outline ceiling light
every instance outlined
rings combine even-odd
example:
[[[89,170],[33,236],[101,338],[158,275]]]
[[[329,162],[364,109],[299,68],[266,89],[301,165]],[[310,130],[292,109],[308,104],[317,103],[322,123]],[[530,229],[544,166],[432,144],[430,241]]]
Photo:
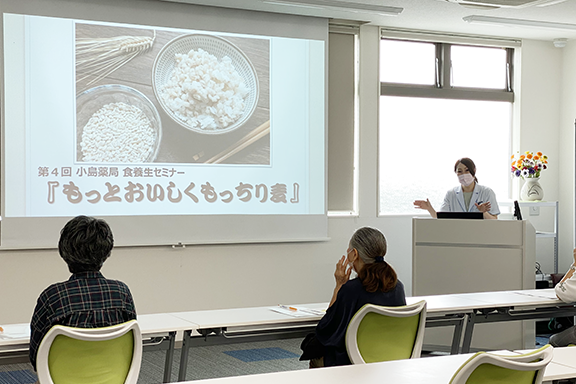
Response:
[[[504,26],[527,27],[551,29],[564,30],[576,30],[576,24],[561,23],[541,21],[521,19],[503,18],[478,15],[471,15],[463,18],[463,20],[470,23],[483,24],[500,25]]]
[[[481,6],[493,8],[508,8],[517,9],[529,7],[534,6],[540,6],[538,7],[553,5],[561,3],[567,0],[446,0],[446,1],[466,6]]]
[[[263,0],[262,2],[266,4],[287,6],[326,9],[331,9],[348,12],[374,14],[386,16],[396,16],[402,12],[403,8],[398,7],[384,6],[373,4],[360,3],[343,1],[327,0],[298,0],[294,1],[280,0]]]

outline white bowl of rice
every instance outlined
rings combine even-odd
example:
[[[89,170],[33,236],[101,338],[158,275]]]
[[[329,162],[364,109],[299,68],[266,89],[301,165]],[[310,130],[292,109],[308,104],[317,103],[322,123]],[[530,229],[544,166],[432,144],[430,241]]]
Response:
[[[154,93],[162,109],[178,124],[190,130],[205,134],[220,134],[233,131],[243,125],[253,113],[258,102],[259,88],[256,71],[250,60],[240,49],[230,42],[217,36],[197,34],[179,36],[166,44],[158,54],[153,67],[152,80]]]
[[[141,92],[133,88],[117,84],[112,84],[94,87],[76,96],[76,137],[77,161],[92,163],[146,163],[153,162],[156,158],[162,135],[161,121],[157,110],[153,103]]]

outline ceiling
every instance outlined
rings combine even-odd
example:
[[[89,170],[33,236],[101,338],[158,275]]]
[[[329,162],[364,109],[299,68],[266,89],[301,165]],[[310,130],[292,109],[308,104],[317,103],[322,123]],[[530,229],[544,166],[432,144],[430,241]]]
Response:
[[[532,6],[521,8],[508,8],[488,9],[472,8],[444,0],[329,0],[333,3],[339,2],[399,7],[404,9],[398,16],[389,16],[361,13],[331,8],[315,8],[276,3],[266,3],[262,0],[164,0],[176,2],[272,12],[295,14],[365,22],[369,24],[394,28],[424,31],[440,31],[460,34],[532,39],[552,41],[559,38],[564,38],[569,40],[576,39],[576,0],[567,0],[559,3],[546,6]],[[573,29],[569,30],[535,27],[514,27],[495,25],[472,24],[465,22],[462,18],[471,15],[480,15],[507,18],[533,20],[558,23],[573,24]],[[277,0],[283,3],[296,2],[303,3],[310,0]]]

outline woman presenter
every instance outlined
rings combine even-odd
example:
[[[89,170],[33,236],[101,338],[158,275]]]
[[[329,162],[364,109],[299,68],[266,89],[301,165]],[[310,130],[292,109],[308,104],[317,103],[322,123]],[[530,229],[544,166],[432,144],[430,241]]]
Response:
[[[482,212],[484,219],[496,219],[500,212],[496,199],[495,193],[488,187],[479,185],[476,176],[476,167],[473,161],[469,158],[461,158],[455,163],[454,170],[459,180],[460,185],[448,191],[446,194],[442,205],[439,211],[460,212]],[[428,211],[432,217],[436,218],[437,214],[428,199],[414,201],[415,208],[423,209]]]

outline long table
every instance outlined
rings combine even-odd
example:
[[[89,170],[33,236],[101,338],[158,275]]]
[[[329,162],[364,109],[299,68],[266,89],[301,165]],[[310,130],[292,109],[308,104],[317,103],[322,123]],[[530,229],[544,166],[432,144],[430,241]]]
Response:
[[[228,309],[172,313],[172,315],[196,324],[198,334],[194,334],[190,331],[184,332],[178,381],[184,381],[186,377],[189,348],[193,346],[202,346],[235,342],[258,341],[288,337],[303,337],[314,329],[322,314],[309,314],[299,317],[294,317],[276,312],[269,307],[255,307],[251,308]],[[427,300],[427,314],[426,327],[454,326],[454,330],[451,351],[452,355],[458,353],[464,324],[473,310],[469,300],[462,299],[454,295],[439,295],[435,296],[406,298],[409,303]],[[314,303],[310,304],[292,305],[295,307],[316,310],[324,310],[328,307],[328,303]]]
[[[557,298],[554,289],[533,289],[531,290],[505,291],[499,292],[486,292],[462,294],[456,295],[462,298],[471,300],[476,303],[472,312],[468,314],[468,318],[463,339],[461,353],[469,353],[475,324],[527,320],[547,319],[555,317],[576,316],[576,306],[573,304],[568,304],[563,302]]]
[[[143,346],[146,348],[157,348],[166,349],[166,353],[163,382],[166,383],[171,381],[171,376],[174,352],[175,339],[177,331],[189,331],[197,329],[197,325],[170,314],[152,314],[138,315],[138,321],[144,341]],[[30,333],[30,328],[29,323],[3,325],[4,331],[0,336],[0,357],[8,358],[28,356]]]
[[[190,381],[184,383],[189,384],[292,384],[297,383],[301,384],[314,383],[346,384],[350,383],[379,384],[386,382],[398,384],[447,384],[457,369],[474,354],[464,354],[412,359],[366,364],[281,372]],[[570,361],[576,361],[576,348],[555,348],[553,361],[545,368],[544,381],[558,380],[576,377],[576,365]],[[502,353],[514,354],[516,352],[502,351]]]
[[[164,382],[170,382],[176,332],[183,332],[183,341],[178,380],[185,381],[189,347],[293,337],[302,337],[312,331],[322,316],[322,312],[310,313],[300,317],[296,317],[276,312],[270,307],[243,308],[183,312],[163,314],[139,315],[138,319],[148,347],[155,344],[167,349],[164,376]],[[452,354],[469,352],[475,324],[502,321],[526,320],[576,315],[576,306],[562,302],[556,298],[553,289],[539,290],[509,291],[425,296],[407,298],[408,304],[422,300],[427,300],[427,318],[426,327],[454,326],[451,348]],[[0,335],[0,356],[14,353],[27,354],[29,334],[17,339],[3,339]],[[318,310],[327,309],[328,303],[315,303],[295,306]],[[6,334],[17,328],[28,324],[5,325]]]
[[[427,316],[426,327],[435,327],[454,326],[450,354],[469,353],[475,324],[508,321],[528,320],[576,315],[576,306],[564,303],[557,298],[552,288],[538,290],[504,291],[407,297],[408,304],[423,300],[427,300]],[[178,381],[185,381],[188,363],[188,350],[191,346],[217,344],[245,341],[248,337],[266,340],[262,338],[295,337],[303,336],[312,330],[322,316],[291,317],[273,312],[269,307],[255,307],[251,308],[180,312],[173,315],[196,324],[199,335],[193,335],[190,330],[184,334]],[[302,304],[306,308],[319,309],[327,307],[327,303]],[[464,333],[464,338],[460,347],[462,333]]]

